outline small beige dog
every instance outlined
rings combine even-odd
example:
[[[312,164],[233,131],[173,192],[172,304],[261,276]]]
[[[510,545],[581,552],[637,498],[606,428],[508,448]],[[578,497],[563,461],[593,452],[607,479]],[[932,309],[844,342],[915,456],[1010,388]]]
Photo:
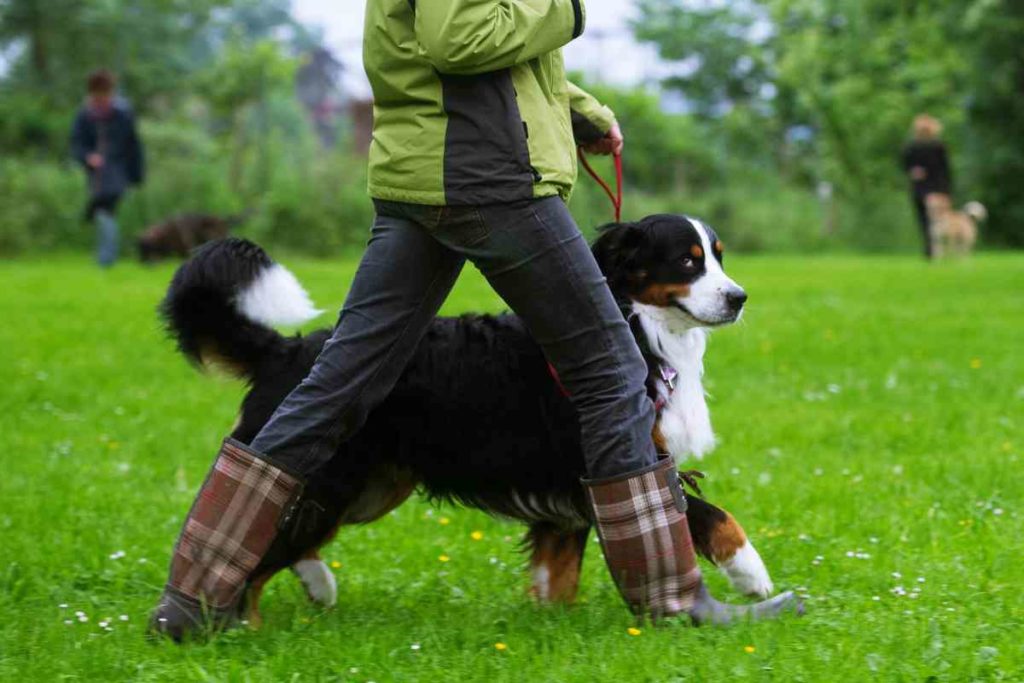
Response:
[[[926,196],[926,203],[936,258],[947,254],[962,256],[968,255],[977,241],[978,231],[977,224],[987,219],[987,210],[980,202],[974,201],[969,202],[959,211],[954,209],[949,195],[941,193],[933,193]]]

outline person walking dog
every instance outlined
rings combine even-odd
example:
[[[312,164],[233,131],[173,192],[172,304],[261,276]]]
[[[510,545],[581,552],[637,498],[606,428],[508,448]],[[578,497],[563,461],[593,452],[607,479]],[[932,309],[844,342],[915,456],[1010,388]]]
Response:
[[[678,476],[670,458],[659,457],[651,438],[656,413],[645,389],[646,365],[587,244],[565,206],[576,177],[576,144],[597,153],[620,152],[624,140],[612,112],[566,79],[560,48],[584,32],[584,0],[367,0],[364,63],[376,100],[368,186],[377,212],[370,239],[334,331],[307,378],[285,399],[250,445],[226,441],[187,518],[172,559],[169,578],[152,626],[177,639],[208,624],[229,625],[234,619],[247,579],[302,493],[303,481],[363,425],[368,413],[388,395],[468,259],[527,325],[570,394],[579,415],[594,514],[612,576],[634,610],[656,616],[688,615],[699,623],[727,623],[743,618],[772,616],[796,604],[792,594],[742,608],[716,602],[703,586],[687,526]]]
[[[87,99],[75,118],[71,135],[72,156],[85,168],[88,184],[89,200],[85,213],[86,220],[94,222],[97,229],[97,261],[101,267],[110,267],[116,261],[119,249],[119,229],[116,219],[116,208],[121,198],[130,186],[142,184],[144,177],[144,150],[137,131],[133,113],[126,102],[115,97],[116,79],[108,70],[99,70],[89,76],[87,82]]]
[[[921,114],[915,117],[912,127],[913,138],[904,148],[902,156],[902,165],[910,181],[911,199],[916,212],[924,243],[924,254],[927,259],[932,259],[935,254],[935,237],[932,230],[927,204],[927,197],[932,194],[951,195],[952,189],[952,176],[946,148],[940,137],[942,130],[942,125],[939,120],[927,114]]]

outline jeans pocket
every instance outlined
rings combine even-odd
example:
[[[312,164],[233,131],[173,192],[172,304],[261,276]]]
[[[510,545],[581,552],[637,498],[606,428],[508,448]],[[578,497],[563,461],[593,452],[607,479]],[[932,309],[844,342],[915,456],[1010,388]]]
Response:
[[[443,234],[444,240],[463,247],[473,246],[489,236],[489,232],[486,221],[478,208],[469,206],[448,206],[443,209],[436,230],[439,234]]]

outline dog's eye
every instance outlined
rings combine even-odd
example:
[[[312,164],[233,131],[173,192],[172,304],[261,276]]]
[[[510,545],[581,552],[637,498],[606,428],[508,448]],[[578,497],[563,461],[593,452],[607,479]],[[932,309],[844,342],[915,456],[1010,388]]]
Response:
[[[694,258],[686,257],[682,259],[682,263],[683,267],[689,269],[695,266]]]

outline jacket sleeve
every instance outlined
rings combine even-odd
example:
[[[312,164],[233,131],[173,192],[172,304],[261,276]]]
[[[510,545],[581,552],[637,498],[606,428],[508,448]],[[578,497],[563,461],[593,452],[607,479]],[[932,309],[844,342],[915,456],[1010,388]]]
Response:
[[[593,142],[604,137],[616,122],[615,116],[611,109],[603,105],[587,92],[570,82],[568,86],[573,133],[577,144],[583,144]]]
[[[582,33],[585,19],[583,0],[410,0],[415,12],[415,34],[421,53],[441,74],[474,75],[509,68],[560,48]]]
[[[71,155],[81,165],[86,166],[86,157],[93,151],[90,146],[89,137],[87,129],[88,124],[86,115],[80,111],[73,122],[70,140]]]

